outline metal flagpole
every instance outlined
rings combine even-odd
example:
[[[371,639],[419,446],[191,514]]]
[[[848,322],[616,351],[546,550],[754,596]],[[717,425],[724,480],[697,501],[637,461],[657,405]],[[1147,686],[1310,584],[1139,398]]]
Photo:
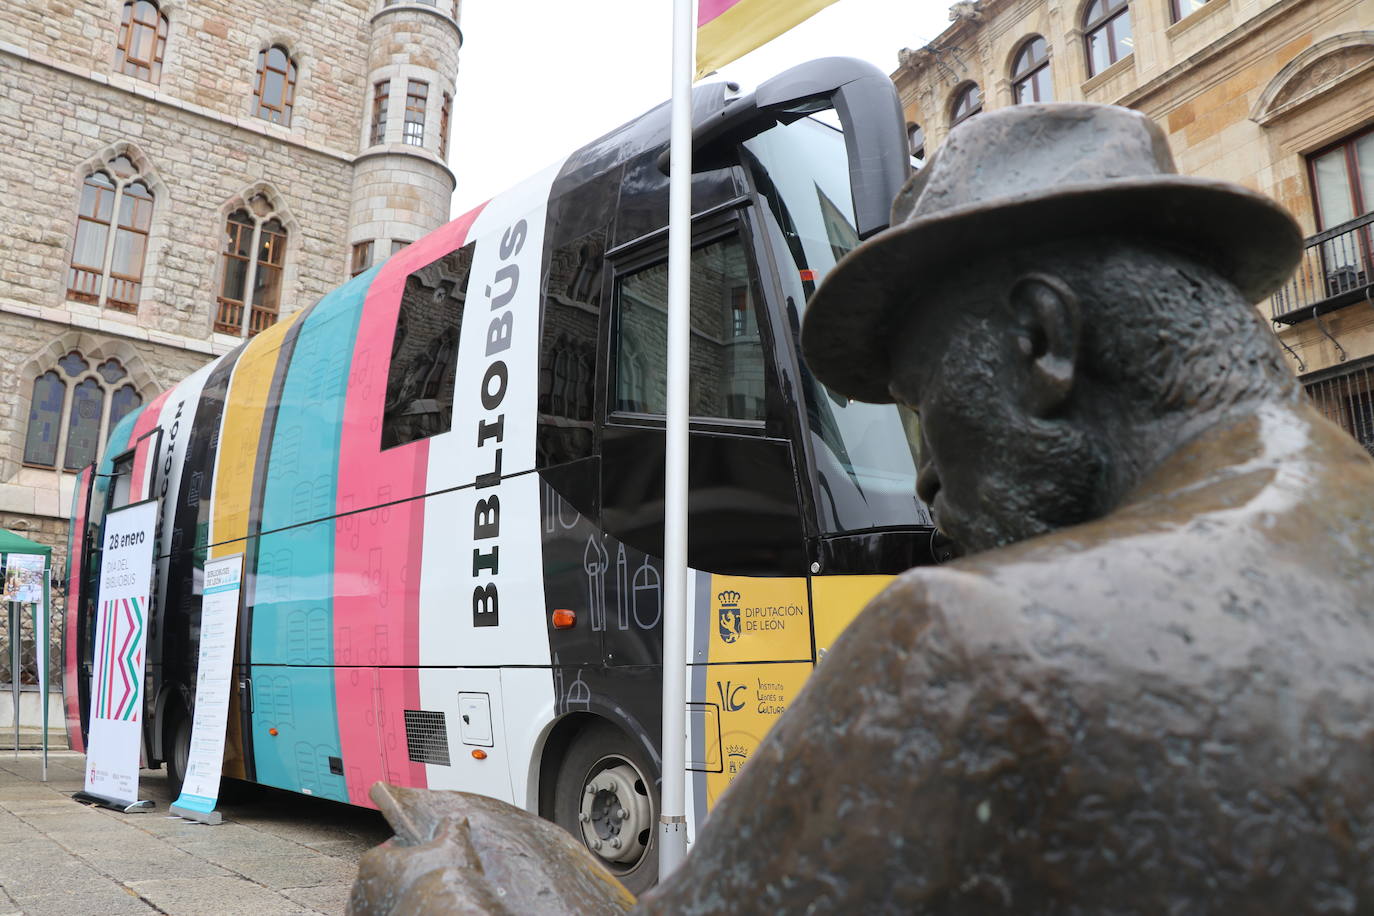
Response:
[[[688,601],[687,536],[690,296],[692,81],[694,68],[695,0],[673,0],[673,59],[670,155],[669,260],[665,490],[665,604],[663,624],[662,763],[659,863],[660,881],[672,873],[686,856],[685,766],[686,738],[686,642]]]

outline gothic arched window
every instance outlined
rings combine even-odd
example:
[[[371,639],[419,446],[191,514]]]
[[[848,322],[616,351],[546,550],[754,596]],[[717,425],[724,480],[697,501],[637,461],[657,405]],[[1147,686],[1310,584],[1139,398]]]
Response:
[[[68,298],[103,305],[125,312],[137,312],[155,197],[128,156],[121,155],[107,161],[104,167],[92,173],[83,183],[68,279]]]
[[[121,73],[155,83],[159,81],[168,33],[168,19],[161,12],[157,4],[151,0],[129,0],[124,5],[116,46],[114,68]]]
[[[142,404],[142,398],[128,377],[128,372],[118,359],[108,358],[95,367],[78,351],[72,350],[57,362],[56,367],[46,371],[34,379],[23,461],[26,465],[54,469],[59,468],[57,456],[62,455],[60,470],[78,471],[94,461],[101,445],[121,419]]]
[[[283,272],[288,232],[266,197],[259,194],[247,206],[236,210],[227,217],[221,249],[221,284],[214,330],[240,336],[253,336],[276,322],[279,315]],[[245,303],[250,303],[245,324]]]
[[[254,92],[254,115],[277,124],[289,125],[290,121],[296,85],[297,69],[286,50],[277,44],[258,53],[256,82]]]

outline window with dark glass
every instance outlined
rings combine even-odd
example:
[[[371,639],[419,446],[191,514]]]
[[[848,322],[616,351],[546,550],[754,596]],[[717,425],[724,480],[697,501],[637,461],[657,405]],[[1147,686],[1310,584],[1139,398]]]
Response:
[[[908,124],[909,153],[916,162],[917,166],[923,165],[926,157],[924,132],[921,126],[916,124]]]
[[[444,92],[442,98],[439,131],[440,157],[446,160],[448,151],[449,131],[452,97],[449,93]]]
[[[381,437],[381,448],[391,448],[451,430],[457,355],[467,285],[475,244],[470,244],[412,272],[406,280],[397,321],[389,369]]]
[[[168,19],[151,0],[130,0],[124,4],[116,46],[114,67],[117,72],[155,83],[159,81],[168,33]]]
[[[94,461],[100,445],[119,422],[142,403],[142,399],[127,378],[127,372],[118,359],[108,358],[95,368],[79,351],[71,351],[58,361],[56,366],[34,379],[24,453],[24,463],[30,466],[58,469],[58,455],[62,455],[61,470],[77,471]]]
[[[286,229],[278,219],[271,219],[262,223],[260,230],[253,298],[248,335],[254,335],[275,323],[279,314],[282,277],[287,236]]]
[[[981,112],[983,104],[983,98],[979,86],[975,83],[968,83],[958,90],[955,95],[951,111],[951,127]]]
[[[1013,81],[1013,96],[1016,104],[1035,102],[1049,102],[1054,100],[1047,45],[1043,37],[1037,35],[1030,38],[1023,44],[1014,61],[1012,77]]]
[[[1171,0],[1171,4],[1173,17],[1173,21],[1177,22],[1203,7],[1210,0]]]
[[[403,142],[411,145],[422,146],[424,141],[425,112],[427,101],[428,84],[422,81],[408,80],[403,133]]]
[[[256,86],[254,91],[255,113],[258,117],[283,125],[289,125],[296,86],[296,66],[282,46],[273,46],[258,53]]]
[[[386,124],[390,90],[389,79],[375,83],[374,88],[373,109],[370,130],[370,145],[377,145],[382,143],[385,138]]]
[[[107,162],[105,168],[92,174],[83,183],[68,279],[68,297],[78,301],[100,304],[122,311],[135,312],[138,304],[155,198],[128,156],[119,156]]]
[[[391,246],[390,253],[393,255],[412,243],[408,240],[395,239],[391,241]]]
[[[256,197],[249,208],[235,210],[227,217],[221,251],[221,280],[215,330],[224,333],[252,336],[275,323],[279,314],[282,279],[288,232],[280,219],[271,213],[271,204],[261,197]],[[251,288],[251,299],[246,295]],[[245,327],[245,309],[248,321]]]
[[[1093,76],[1133,53],[1133,39],[1128,0],[1093,0],[1085,12],[1084,23],[1085,45],[1087,54],[1089,76]]]
[[[370,240],[354,244],[350,276],[355,276],[371,268],[373,259],[374,242]]]
[[[691,260],[692,307],[690,357],[693,379],[689,400],[692,416],[751,421],[765,420],[765,359],[745,250],[741,240],[735,236],[694,249]],[[666,412],[666,360],[667,264],[661,263],[619,278],[616,285],[615,411],[661,416]]]
[[[1374,131],[1366,131],[1347,138],[1333,146],[1310,156],[1308,160],[1318,231],[1335,230],[1374,211]],[[1321,244],[1323,270],[1327,295],[1338,295],[1369,283],[1371,278],[1371,241],[1368,227],[1356,226],[1337,234]]]

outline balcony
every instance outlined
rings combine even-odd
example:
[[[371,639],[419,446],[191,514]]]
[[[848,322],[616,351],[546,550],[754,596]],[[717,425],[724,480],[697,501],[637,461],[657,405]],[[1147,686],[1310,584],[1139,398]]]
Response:
[[[1277,325],[1291,326],[1359,301],[1368,301],[1374,306],[1374,256],[1373,232],[1374,211],[1310,237],[1306,240],[1301,261],[1290,280],[1271,297],[1269,305],[1270,318]]]

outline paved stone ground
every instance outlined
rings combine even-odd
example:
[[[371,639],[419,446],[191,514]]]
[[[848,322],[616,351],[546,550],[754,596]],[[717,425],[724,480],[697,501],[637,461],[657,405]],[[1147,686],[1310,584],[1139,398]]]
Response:
[[[378,812],[288,793],[257,789],[248,800],[221,804],[225,822],[213,827],[166,815],[171,800],[164,770],[145,770],[141,775],[141,794],[158,805],[151,813],[131,814],[82,805],[69,797],[82,787],[84,755],[64,750],[49,752],[49,782],[40,782],[41,755],[33,751],[0,751],[0,916],[114,916],[161,913],[177,916],[284,916],[288,914],[343,914],[359,856],[392,834]]]

